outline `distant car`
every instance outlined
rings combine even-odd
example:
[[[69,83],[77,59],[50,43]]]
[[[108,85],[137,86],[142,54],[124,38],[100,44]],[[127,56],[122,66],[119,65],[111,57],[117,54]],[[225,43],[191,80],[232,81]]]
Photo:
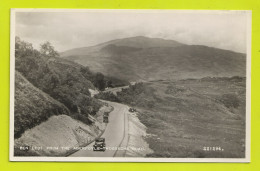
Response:
[[[104,123],[108,123],[109,121],[108,117],[109,119],[109,116],[107,115],[103,115],[103,121]]]
[[[129,112],[136,112],[136,109],[135,108],[131,108],[130,107]]]
[[[109,112],[104,112],[103,116],[104,115],[105,116],[109,116]]]
[[[103,151],[103,153],[106,149],[105,138],[98,138],[95,140],[95,144],[93,146],[93,151]]]

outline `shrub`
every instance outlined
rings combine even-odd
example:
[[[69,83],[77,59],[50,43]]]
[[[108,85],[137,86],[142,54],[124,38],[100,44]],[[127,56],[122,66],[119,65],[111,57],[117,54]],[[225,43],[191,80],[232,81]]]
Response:
[[[236,96],[238,95],[232,94],[223,94],[220,99],[220,102],[224,104],[227,108],[231,108],[231,107],[235,108],[239,107],[240,103],[240,101],[238,97]]]

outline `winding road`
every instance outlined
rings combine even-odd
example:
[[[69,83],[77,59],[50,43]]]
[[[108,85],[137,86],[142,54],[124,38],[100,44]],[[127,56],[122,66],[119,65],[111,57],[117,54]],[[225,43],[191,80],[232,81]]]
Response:
[[[107,125],[106,129],[101,137],[104,137],[105,139],[107,149],[105,152],[101,151],[93,151],[92,148],[94,144],[94,142],[93,142],[87,146],[87,148],[82,149],[69,156],[72,157],[124,157],[125,151],[125,147],[127,146],[128,138],[128,118],[127,114],[128,110],[128,106],[118,103],[108,101],[104,101],[115,108],[114,109],[109,115],[109,122]]]

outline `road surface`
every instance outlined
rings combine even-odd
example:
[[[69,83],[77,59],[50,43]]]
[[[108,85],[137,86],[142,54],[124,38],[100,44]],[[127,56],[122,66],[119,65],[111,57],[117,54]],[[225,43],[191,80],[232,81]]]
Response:
[[[129,88],[129,85],[125,86],[112,88],[109,88],[101,92],[110,92],[116,95],[117,92],[121,92],[123,90],[121,89]],[[131,85],[135,85],[137,83],[135,82],[130,82]]]
[[[82,149],[69,156],[72,157],[124,157],[125,152],[126,151],[121,149],[123,149],[127,146],[128,136],[128,116],[127,118],[128,107],[125,105],[118,103],[106,101],[105,102],[114,107],[114,109],[109,115],[109,122],[107,125],[106,129],[101,137],[105,138],[107,150],[105,152],[101,151],[93,151],[92,148],[94,144],[94,142],[88,145],[87,148]],[[119,149],[118,151],[118,147],[120,147]]]
[[[123,90],[121,89],[128,88],[130,87],[128,86],[122,86],[124,87],[120,87],[110,88],[103,91],[104,92],[110,92],[116,95],[117,92],[121,92]]]

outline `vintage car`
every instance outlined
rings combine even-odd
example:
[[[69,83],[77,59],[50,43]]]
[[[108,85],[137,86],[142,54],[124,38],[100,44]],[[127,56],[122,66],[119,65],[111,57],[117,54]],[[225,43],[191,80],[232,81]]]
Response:
[[[109,112],[104,112],[103,117],[103,121],[104,123],[108,123],[109,121]]]
[[[109,116],[109,112],[104,112],[103,116],[104,115],[105,116]]]
[[[96,139],[95,140],[95,144],[93,146],[93,151],[103,151],[103,153],[106,149],[105,138],[98,138]]]
[[[129,112],[136,112],[136,109],[134,108],[129,108]]]
[[[107,115],[104,115],[103,117],[103,121],[104,123],[108,123],[109,121],[108,117],[109,118]]]

